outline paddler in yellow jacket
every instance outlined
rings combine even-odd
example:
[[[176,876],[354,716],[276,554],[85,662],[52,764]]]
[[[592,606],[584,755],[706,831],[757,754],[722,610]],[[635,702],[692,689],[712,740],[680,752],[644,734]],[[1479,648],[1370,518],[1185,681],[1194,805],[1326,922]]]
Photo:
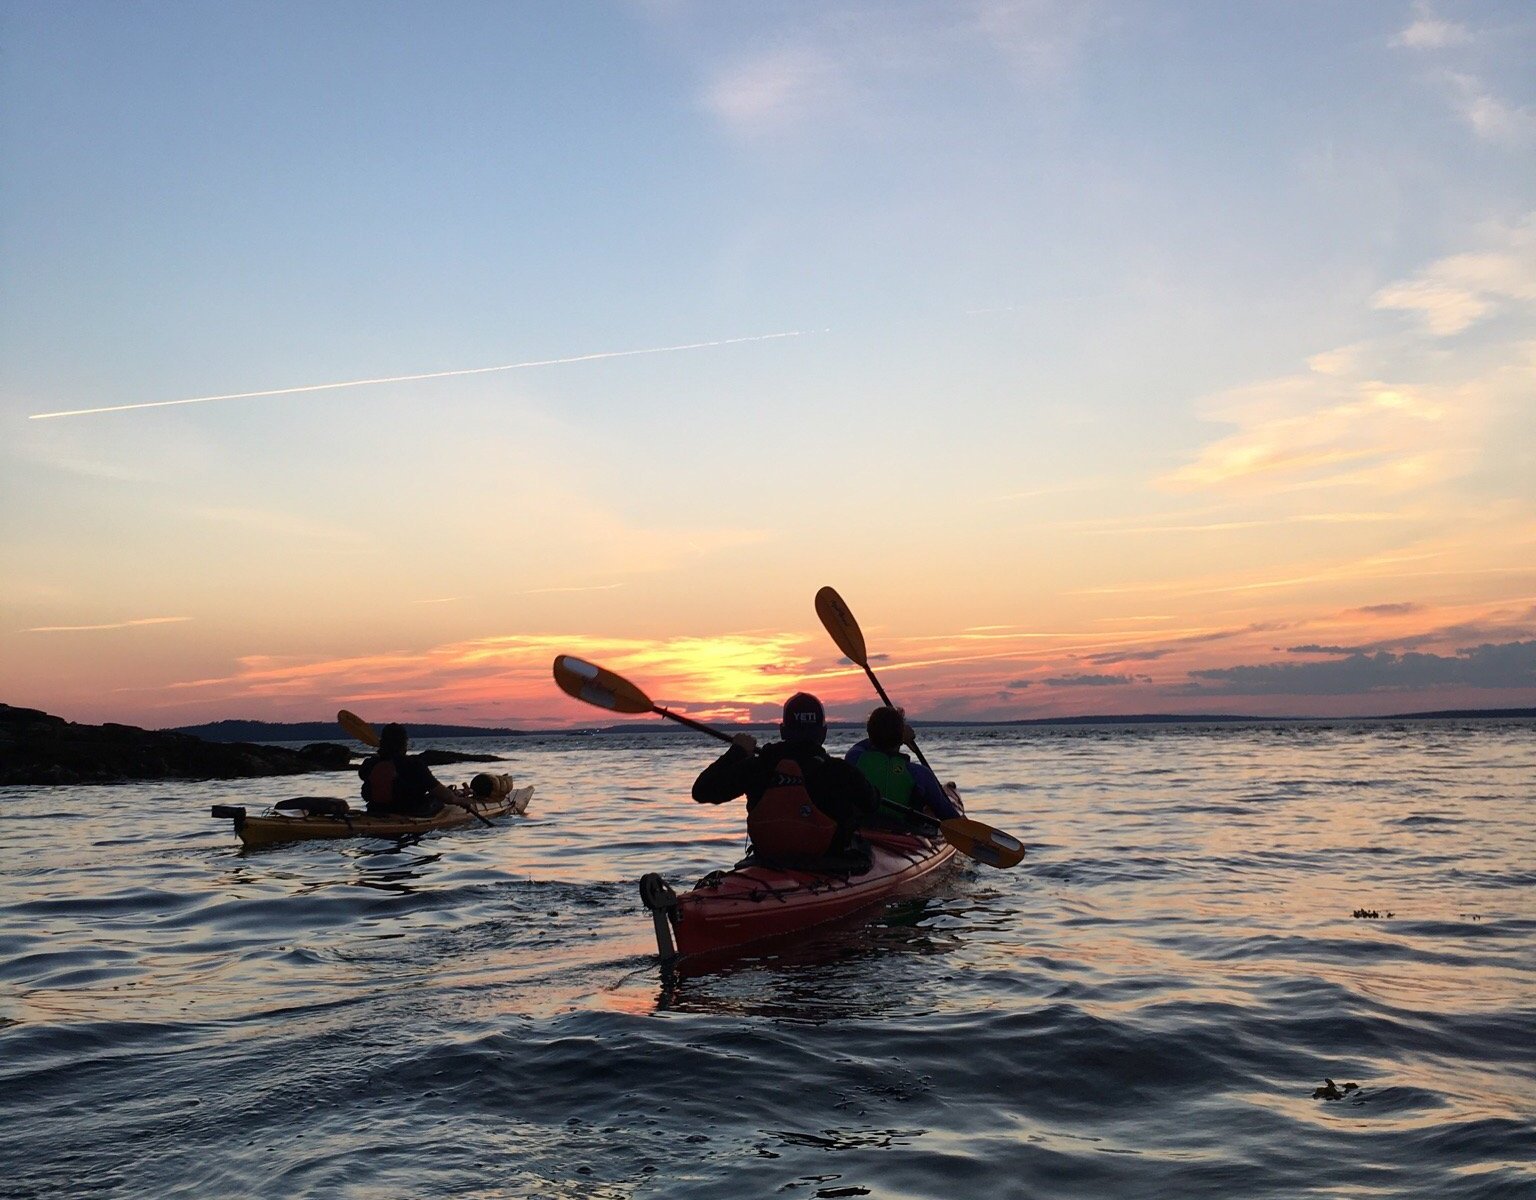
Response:
[[[866,725],[868,737],[851,748],[844,757],[873,784],[887,802],[882,811],[891,816],[894,809],[922,813],[942,821],[963,815],[931,770],[900,752],[902,744],[913,745],[916,738],[901,709],[882,706],[872,710]]]

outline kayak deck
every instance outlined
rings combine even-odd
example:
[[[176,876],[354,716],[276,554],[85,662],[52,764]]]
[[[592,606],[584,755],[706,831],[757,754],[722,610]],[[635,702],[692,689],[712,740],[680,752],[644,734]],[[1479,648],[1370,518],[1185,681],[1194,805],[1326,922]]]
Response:
[[[470,800],[472,812],[453,804],[431,817],[415,817],[400,815],[370,816],[359,810],[343,816],[318,815],[305,812],[284,813],[276,810],[249,816],[243,807],[218,805],[213,810],[214,817],[232,817],[236,833],[245,847],[257,847],[302,840],[365,837],[395,838],[477,824],[476,814],[489,820],[509,814],[520,815],[526,811],[534,791],[533,786],[524,786],[494,797]]]
[[[796,870],[747,861],[728,871],[715,872],[699,881],[692,890],[678,895],[656,874],[641,879],[641,896],[655,917],[659,951],[664,961],[718,952],[796,934],[872,906],[937,870],[953,857],[956,849],[940,839],[913,833],[869,829],[860,834],[870,849],[868,870]]]

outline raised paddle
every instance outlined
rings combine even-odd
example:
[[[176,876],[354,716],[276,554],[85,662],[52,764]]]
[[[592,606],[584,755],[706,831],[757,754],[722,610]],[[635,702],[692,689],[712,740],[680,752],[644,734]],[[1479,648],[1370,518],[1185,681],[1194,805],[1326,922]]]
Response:
[[[891,709],[895,707],[870,666],[864,636],[853,614],[836,590],[825,585],[815,595],[815,608],[818,616],[836,645],[852,661],[863,669],[884,704]],[[975,828],[968,833],[973,840],[971,849],[946,834],[946,840],[979,861],[1003,868],[1012,867],[1025,856],[1023,843],[1010,835],[963,817],[942,822],[941,826],[953,825],[958,821]],[[909,744],[924,767],[932,770],[917,743],[914,735]]]
[[[340,710],[337,714],[337,722],[350,736],[373,748],[377,748],[380,743],[380,737],[372,725],[355,714],[347,710]]]
[[[344,709],[337,712],[337,723],[352,737],[373,748],[379,748],[380,736],[371,724],[350,711]],[[496,827],[493,822],[468,804],[462,804],[463,808],[483,824],[489,827]]]
[[[653,713],[725,742],[734,742],[732,735],[657,705],[639,688],[628,680],[594,664],[568,655],[559,655],[554,660],[553,673],[558,686],[572,697],[600,708],[623,713]],[[940,821],[924,817],[919,819],[936,828],[944,840],[965,854],[985,864],[1001,868],[1012,867],[1023,857],[1024,848],[1017,840],[980,822],[963,817]]]
[[[657,705],[640,689],[628,680],[594,664],[568,655],[559,655],[553,661],[553,675],[558,686],[570,696],[594,706],[622,713],[654,713],[725,742],[733,741],[731,735]]]
[[[864,636],[851,611],[834,588],[825,585],[815,595],[815,608],[818,616],[835,643],[845,656],[863,669],[885,706],[895,708],[869,663]],[[932,770],[917,744],[915,734],[910,744],[922,764]]]

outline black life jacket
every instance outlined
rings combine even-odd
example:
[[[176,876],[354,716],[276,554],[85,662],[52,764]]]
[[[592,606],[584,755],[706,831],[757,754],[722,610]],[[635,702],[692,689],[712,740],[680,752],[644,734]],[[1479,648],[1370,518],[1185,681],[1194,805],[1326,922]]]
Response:
[[[369,810],[376,813],[428,814],[435,806],[421,779],[423,771],[406,769],[404,759],[379,756],[368,766],[362,793]]]

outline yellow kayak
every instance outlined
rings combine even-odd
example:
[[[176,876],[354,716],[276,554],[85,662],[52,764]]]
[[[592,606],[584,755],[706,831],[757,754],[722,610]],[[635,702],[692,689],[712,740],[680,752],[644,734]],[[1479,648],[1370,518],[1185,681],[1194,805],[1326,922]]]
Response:
[[[458,790],[470,803],[469,809],[451,804],[431,817],[414,817],[402,815],[370,816],[361,810],[350,809],[344,801],[328,798],[303,798],[281,802],[266,813],[250,816],[242,806],[215,805],[211,810],[214,817],[232,819],[236,833],[246,847],[258,847],[293,841],[323,838],[372,837],[396,838],[481,823],[474,814],[489,820],[510,814],[519,815],[526,811],[534,791],[532,785],[519,788],[507,787],[482,798],[466,787]]]

